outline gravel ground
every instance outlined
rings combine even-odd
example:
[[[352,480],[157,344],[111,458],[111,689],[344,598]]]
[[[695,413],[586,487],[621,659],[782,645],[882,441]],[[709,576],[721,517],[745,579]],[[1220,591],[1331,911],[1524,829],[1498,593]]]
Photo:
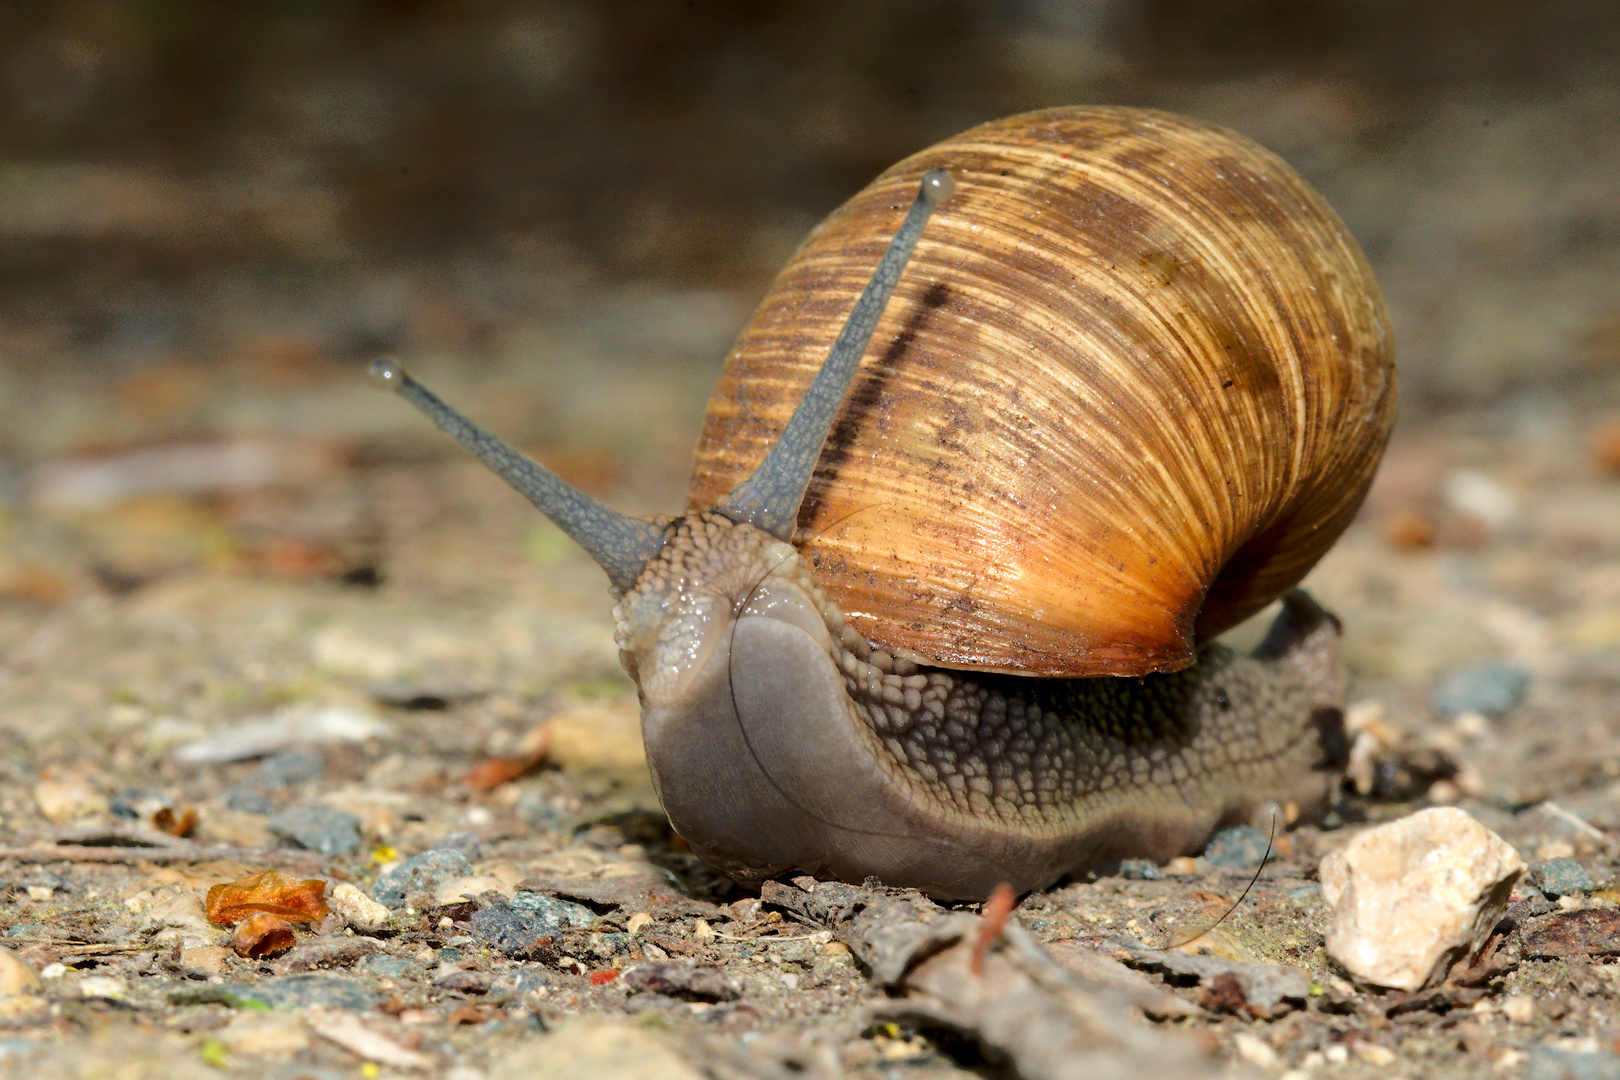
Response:
[[[261,57],[245,37],[218,44],[217,98],[137,70],[113,19],[9,27],[5,92],[22,102],[0,172],[0,1074],[47,1076],[872,1077],[1231,1075],[1322,1077],[1620,1077],[1620,228],[1614,208],[1620,77],[1593,45],[1534,55],[1557,35],[1606,42],[1611,17],[1517,24],[1485,4],[1480,40],[1430,36],[1430,53],[1292,49],[1265,18],[1244,25],[1245,64],[1201,66],[1199,50],[1148,17],[1097,53],[1091,29],[1045,15],[921,35],[935,62],[876,74],[836,48],[772,93],[737,94],[790,50],[797,24],[628,38],[590,63],[556,63],[557,41],[594,33],[584,11],[494,4],[483,22],[441,24],[388,24],[341,49]],[[906,149],[1000,111],[1103,98],[1175,108],[1235,125],[1289,155],[1346,215],[1386,284],[1410,394],[1381,475],[1360,518],[1306,584],[1345,623],[1356,741],[1341,800],[1326,820],[1268,838],[1251,827],[1224,834],[1200,857],[1065,882],[1020,900],[1009,921],[906,894],[797,880],[744,891],[696,862],[661,818],[642,759],[634,692],[618,666],[603,575],[517,498],[361,377],[365,360],[386,346],[447,397],[618,508],[673,513],[717,361],[779,261],[818,215]],[[1357,987],[1326,957],[1319,860],[1365,828],[1437,803],[1467,809],[1531,864],[1487,950],[1437,988],[1409,994]],[[316,882],[329,910],[256,939],[208,920],[208,889],[269,869]],[[911,26],[900,6],[861,25],[876,55],[904,57]],[[453,84],[440,114],[407,107]],[[559,117],[588,105],[591,140]],[[670,74],[683,54],[712,82]],[[539,164],[523,140],[569,152]]]
[[[15,1067],[46,1075],[90,1075],[109,1067],[294,1076],[348,1074],[359,1064],[475,1075],[649,1075],[654,1059],[672,1075],[780,1075],[797,1068],[862,1076],[947,1076],[991,1068],[975,1034],[899,1008],[846,928],[736,888],[686,855],[659,814],[640,758],[633,691],[618,670],[599,573],[470,464],[333,455],[303,478],[240,497],[146,494],[92,510],[18,511],[8,519],[11,600],[0,610],[5,686],[0,925],[7,945],[42,976],[42,1011],[12,1018],[0,1050]],[[1310,989],[1259,1016],[1186,976],[1144,976],[1181,1003],[1147,1024],[1210,1036],[1197,1052],[1240,1057],[1261,1073],[1481,1076],[1574,1053],[1620,1069],[1612,940],[1557,959],[1519,955],[1523,929],[1539,916],[1613,905],[1620,788],[1620,577],[1614,572],[1620,477],[1605,469],[1591,441],[1620,405],[1620,385],[1590,385],[1580,395],[1437,416],[1403,428],[1365,514],[1308,583],[1346,622],[1361,750],[1332,825],[1286,833],[1252,891],[1198,947],[1217,957],[1301,968]],[[1326,911],[1314,866],[1360,827],[1433,802],[1456,802],[1511,842],[1529,864],[1571,856],[1588,878],[1566,888],[1518,886],[1501,969],[1482,982],[1413,995],[1355,990],[1322,952]],[[1265,845],[1253,830],[1165,870],[1083,879],[1023,899],[1013,918],[1060,958],[1079,948],[1121,956],[1121,938],[1156,948],[1194,936],[1237,902]],[[292,950],[259,960],[237,955],[200,911],[206,888],[268,868],[360,887],[394,907],[371,929],[335,917],[298,927]],[[328,532],[258,534],[288,506]],[[402,882],[389,869],[426,851],[434,865]],[[353,1013],[375,1045],[332,1023]],[[196,815],[185,840],[158,828]]]

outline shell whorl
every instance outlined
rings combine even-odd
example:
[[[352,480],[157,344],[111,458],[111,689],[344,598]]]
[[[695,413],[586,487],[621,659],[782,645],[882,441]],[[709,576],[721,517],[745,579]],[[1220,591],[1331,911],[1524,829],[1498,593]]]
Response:
[[[1255,612],[1299,581],[1349,522],[1363,498],[1392,422],[1396,386],[1387,316],[1365,260],[1337,217],[1283,161],[1238,135],[1167,114],[1120,108],[1066,108],[1026,114],[974,128],[898,163],[829,217],[786,266],[728,358],[701,433],[688,504],[711,508],[764,456],[813,374],[928,168],[949,167],[958,194],[936,214],[874,336],[798,515],[799,538],[820,584],[859,632],[876,644],[949,666],[1050,675],[1133,674],[1185,667],[1199,642]]]

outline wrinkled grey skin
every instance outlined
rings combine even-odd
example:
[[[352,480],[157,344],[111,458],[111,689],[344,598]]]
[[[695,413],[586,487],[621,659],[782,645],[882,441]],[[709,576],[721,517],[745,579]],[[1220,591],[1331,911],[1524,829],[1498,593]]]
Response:
[[[705,860],[743,880],[759,880],[792,870],[857,882],[869,876],[944,898],[981,899],[1003,880],[1020,892],[1047,886],[1065,873],[1125,857],[1167,858],[1197,850],[1218,824],[1244,818],[1267,800],[1310,809],[1327,797],[1342,746],[1342,679],[1336,622],[1300,592],[1291,594],[1266,641],[1248,658],[1212,646],[1185,672],[1134,679],[1034,680],[921,667],[877,651],[846,627],[792,547],[746,524],[707,514],[676,523],[662,550],[615,609],[621,657],[641,691],[644,736],[655,785],[673,826]]]

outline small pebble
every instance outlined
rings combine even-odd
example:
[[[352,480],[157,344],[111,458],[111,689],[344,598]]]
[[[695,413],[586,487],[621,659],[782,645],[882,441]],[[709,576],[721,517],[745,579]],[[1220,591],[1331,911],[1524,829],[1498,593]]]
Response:
[[[1606,1051],[1583,1052],[1539,1045],[1530,1054],[1526,1068],[1522,1075],[1525,1080],[1620,1080],[1620,1057]]]
[[[1528,873],[1530,883],[1548,897],[1553,898],[1590,893],[1594,887],[1594,882],[1583,866],[1572,857],[1557,857],[1531,864]]]
[[[422,973],[422,965],[413,959],[381,953],[376,953],[361,959],[354,968],[357,972],[374,976],[380,979],[389,979],[400,981],[412,979]]]
[[[530,1039],[492,1049],[487,1080],[533,1080],[537,1077],[637,1078],[641,1080],[700,1080],[707,1073],[690,1064],[676,1034],[647,1025],[612,1019],[583,1018],[568,1024],[542,1039]]]
[[[149,817],[152,812],[161,807],[171,805],[170,801],[162,796],[152,792],[140,789],[128,789],[113,797],[109,804],[109,810],[114,816],[127,820],[139,820]]]
[[[453,879],[438,886],[434,892],[434,902],[441,906],[477,900],[487,893],[494,892],[509,900],[515,895],[515,887],[510,883],[488,875],[474,875],[468,877]]]
[[[343,882],[334,887],[328,900],[328,907],[340,916],[348,926],[363,932],[375,932],[385,929],[388,925],[391,913],[389,908],[373,899],[351,882]]]
[[[473,866],[462,851],[442,848],[427,851],[408,859],[381,875],[373,886],[372,893],[376,900],[390,908],[404,907],[406,893],[410,891],[432,892],[446,880],[471,876]]]
[[[79,819],[105,813],[109,807],[107,799],[86,780],[80,777],[71,776],[60,779],[43,779],[36,784],[33,792],[35,801],[42,815],[53,824],[64,825]]]
[[[314,1014],[305,1018],[305,1022],[314,1033],[367,1060],[399,1070],[414,1071],[425,1071],[437,1064],[433,1057],[402,1045],[369,1026],[357,1016],[344,1012]]]
[[[536,941],[544,937],[552,936],[562,929],[588,927],[595,921],[595,912],[581,905],[536,893],[519,892],[510,900],[490,905],[475,913],[470,920],[472,936],[493,946],[509,957],[518,958],[526,957]]]
[[[381,993],[365,983],[345,976],[316,973],[304,973],[291,975],[266,977],[253,982],[221,984],[216,989],[231,998],[255,1002],[271,1009],[296,1010],[317,1007],[363,1012],[377,1008],[382,1000]]]
[[[81,996],[88,999],[97,998],[115,1001],[124,999],[127,995],[128,989],[123,980],[110,976],[85,976],[79,981],[78,988]]]
[[[263,786],[270,789],[280,789],[319,779],[324,775],[326,768],[326,758],[321,752],[306,748],[290,748],[271,754],[261,760],[258,771],[258,779]]]
[[[1334,910],[1325,938],[1328,954],[1354,976],[1374,985],[1414,991],[1443,978],[1451,964],[1474,948],[1500,919],[1524,865],[1512,847],[1461,809],[1431,808],[1364,832],[1322,861],[1319,872],[1323,893]]]
[[[1534,999],[1527,994],[1519,993],[1509,997],[1501,1004],[1501,1011],[1506,1018],[1516,1023],[1527,1024],[1535,1017],[1535,1006]]]
[[[1512,710],[1523,698],[1531,679],[1529,673],[1517,666],[1501,662],[1492,661],[1478,664],[1456,671],[1444,679],[1433,694],[1432,703],[1436,711],[1447,715],[1474,712],[1489,717],[1500,716]]]
[[[25,961],[18,957],[12,950],[0,946],[0,998],[35,992],[42,988],[41,976]]]
[[[328,855],[348,854],[359,850],[362,845],[359,818],[352,814],[325,806],[311,805],[290,808],[270,819],[267,826],[272,833],[305,849]]]
[[[1120,862],[1118,870],[1118,875],[1123,878],[1137,880],[1158,880],[1162,878],[1163,874],[1159,866],[1150,860],[1142,859],[1127,859]]]
[[[1261,864],[1271,846],[1271,840],[1267,833],[1254,826],[1244,825],[1225,829],[1215,834],[1207,844],[1203,856],[1205,860],[1212,868],[1232,871],[1251,872]]]
[[[188,969],[210,975],[216,975],[222,973],[232,951],[224,946],[196,946],[182,949],[180,960],[181,965]]]
[[[310,1040],[302,1020],[297,1014],[268,1012],[256,1010],[244,1010],[234,1014],[224,1028],[215,1033],[215,1037],[232,1053],[248,1057],[286,1058],[298,1053],[309,1046]]]
[[[256,786],[246,785],[239,785],[229,789],[224,795],[224,802],[227,809],[247,813],[269,816],[275,812],[275,803],[266,792]]]
[[[1279,1059],[1275,1050],[1261,1038],[1248,1032],[1241,1031],[1234,1035],[1234,1045],[1241,1059],[1259,1068],[1270,1071],[1276,1069],[1279,1064]]]
[[[1384,1067],[1393,1064],[1396,1058],[1395,1053],[1388,1048],[1376,1043],[1364,1042],[1358,1044],[1356,1049],[1357,1057],[1375,1066]]]

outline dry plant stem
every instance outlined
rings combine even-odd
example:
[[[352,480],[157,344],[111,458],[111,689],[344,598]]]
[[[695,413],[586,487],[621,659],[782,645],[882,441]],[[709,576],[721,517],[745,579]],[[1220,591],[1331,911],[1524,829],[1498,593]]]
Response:
[[[979,930],[974,943],[970,965],[970,969],[975,976],[982,975],[984,956],[991,944],[1001,935],[1016,904],[1016,896],[1010,884],[1003,882],[996,886],[991,895],[983,906]]]

